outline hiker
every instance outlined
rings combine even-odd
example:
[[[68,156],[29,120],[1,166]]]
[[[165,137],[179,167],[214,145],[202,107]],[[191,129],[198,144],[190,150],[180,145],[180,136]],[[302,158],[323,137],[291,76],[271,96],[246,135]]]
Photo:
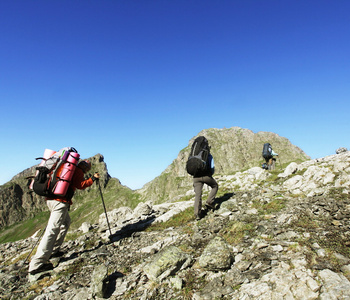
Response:
[[[193,176],[193,185],[195,194],[194,213],[196,220],[200,220],[203,216],[202,209],[202,190],[204,183],[212,188],[207,199],[206,204],[206,209],[215,210],[214,199],[218,190],[218,185],[216,181],[212,176],[215,170],[213,157],[210,153],[210,147],[208,142],[206,138],[202,136],[196,138],[192,146],[191,151],[189,158],[187,162],[186,168],[189,174]],[[198,162],[195,161],[199,161],[204,164],[198,168]],[[195,166],[195,170],[191,170],[191,163]]]
[[[263,168],[269,170],[274,170],[275,168],[276,157],[275,159],[274,156],[278,156],[278,154],[274,152],[270,143],[265,143],[263,147],[262,155],[265,160],[265,163],[263,164]]]
[[[60,251],[59,251],[70,225],[71,220],[68,212],[72,204],[71,200],[76,189],[84,189],[92,185],[94,181],[99,179],[100,175],[96,173],[88,179],[84,181],[84,174],[88,172],[91,168],[91,163],[87,160],[81,160],[78,164],[74,172],[67,194],[63,197],[58,196],[46,198],[47,205],[51,213],[44,235],[38,247],[35,255],[32,259],[29,265],[29,273],[32,275],[45,271],[53,269],[53,265],[49,261],[50,257],[58,257],[64,254]]]

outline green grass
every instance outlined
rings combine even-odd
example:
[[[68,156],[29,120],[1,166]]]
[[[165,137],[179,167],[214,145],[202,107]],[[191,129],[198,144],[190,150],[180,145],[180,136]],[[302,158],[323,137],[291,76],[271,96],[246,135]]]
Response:
[[[246,235],[253,236],[257,233],[255,233],[255,228],[254,224],[236,221],[233,221],[228,223],[226,229],[223,230],[221,234],[224,239],[230,244],[234,245],[240,243]]]
[[[181,292],[182,297],[187,300],[193,299],[193,291],[202,289],[207,283],[203,277],[197,275],[194,270],[189,269],[185,274],[183,285]]]
[[[26,238],[34,234],[37,230],[41,229],[45,229],[47,222],[49,218],[49,213],[50,212],[47,211],[38,213],[35,217],[17,224],[12,225],[4,228],[0,230],[0,243],[13,242],[22,239]]]
[[[281,178],[277,176],[284,171],[279,170],[281,169],[277,169],[275,170],[267,171],[272,175],[268,177],[267,176],[266,182],[275,182],[281,179]],[[266,181],[261,182],[263,183]]]
[[[194,220],[194,216],[193,207],[189,207],[189,208],[174,216],[172,218],[165,222],[153,224],[144,231],[161,231],[168,228],[173,227],[179,227],[187,225],[190,222]],[[183,228],[186,232],[186,228],[190,231],[190,226]]]
[[[274,199],[271,201],[266,203],[262,203],[256,199],[253,203],[252,207],[256,208],[258,210],[259,214],[269,214],[280,211],[281,210],[285,207],[285,202],[287,202],[283,199]]]
[[[338,200],[338,201],[342,201],[350,199],[350,195],[342,192],[347,189],[341,187],[339,188],[331,188],[329,191],[329,197],[331,197]]]

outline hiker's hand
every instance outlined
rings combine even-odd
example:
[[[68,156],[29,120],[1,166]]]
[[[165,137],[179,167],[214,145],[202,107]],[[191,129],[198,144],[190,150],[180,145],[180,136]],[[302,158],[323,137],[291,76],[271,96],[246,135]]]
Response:
[[[100,177],[100,175],[97,171],[92,177],[93,181],[98,180]]]

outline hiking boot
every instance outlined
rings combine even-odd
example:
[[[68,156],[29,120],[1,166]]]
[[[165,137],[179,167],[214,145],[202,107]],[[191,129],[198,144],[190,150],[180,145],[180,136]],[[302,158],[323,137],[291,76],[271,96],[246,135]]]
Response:
[[[40,267],[36,269],[29,272],[29,274],[33,275],[46,271],[53,270],[54,267],[53,267],[52,263],[47,263],[40,266]]]
[[[195,219],[198,221],[199,220],[203,217],[203,213],[201,210],[196,216],[195,214]]]

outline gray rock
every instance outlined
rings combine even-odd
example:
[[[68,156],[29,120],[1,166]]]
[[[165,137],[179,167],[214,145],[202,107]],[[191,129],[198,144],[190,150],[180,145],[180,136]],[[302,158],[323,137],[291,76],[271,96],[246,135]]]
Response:
[[[298,164],[294,162],[293,162],[289,164],[286,168],[283,173],[279,174],[278,177],[283,177],[281,178],[287,177],[297,172],[298,170]]]
[[[99,264],[101,265],[96,266],[93,271],[91,277],[91,291],[92,295],[97,297],[104,298],[106,290],[106,283],[108,276],[108,268],[103,264]]]
[[[205,269],[211,271],[226,270],[230,268],[232,263],[233,259],[232,253],[226,241],[220,237],[215,237],[206,247],[203,252],[198,261],[200,266]]]
[[[348,279],[344,275],[336,273],[330,270],[326,269],[319,272],[319,278],[323,281],[323,285],[321,289],[321,293],[320,298],[321,300],[340,299],[350,299],[350,283]]]
[[[157,279],[161,280],[175,273],[181,269],[184,265],[188,265],[191,261],[191,257],[183,252],[178,248],[174,246],[170,246],[165,248],[154,256],[151,262],[147,263],[143,268],[143,270],[149,279],[156,281]]]

